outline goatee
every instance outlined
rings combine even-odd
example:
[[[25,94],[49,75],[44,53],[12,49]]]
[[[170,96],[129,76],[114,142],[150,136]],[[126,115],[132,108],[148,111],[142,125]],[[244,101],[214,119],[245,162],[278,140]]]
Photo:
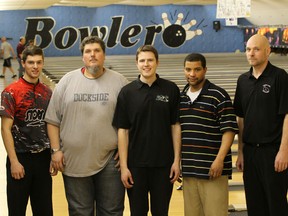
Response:
[[[98,66],[89,66],[91,67],[86,67],[87,71],[91,74],[94,75],[98,75],[96,74],[100,71],[100,67]]]

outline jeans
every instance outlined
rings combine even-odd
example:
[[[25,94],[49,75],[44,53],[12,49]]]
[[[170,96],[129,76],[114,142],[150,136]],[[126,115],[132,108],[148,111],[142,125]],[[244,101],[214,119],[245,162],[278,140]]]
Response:
[[[73,177],[67,176],[63,174],[63,178],[65,187],[66,198],[67,198],[69,209],[69,216],[93,216],[97,214],[97,216],[123,216],[124,204],[125,190],[123,185],[121,181],[121,176],[120,172],[115,166],[117,162],[112,157],[108,163],[105,168],[98,173],[92,176],[86,177]]]

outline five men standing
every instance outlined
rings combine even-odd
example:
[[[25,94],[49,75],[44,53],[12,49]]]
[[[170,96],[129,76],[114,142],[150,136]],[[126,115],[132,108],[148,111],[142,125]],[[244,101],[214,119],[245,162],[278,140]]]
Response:
[[[149,210],[148,192],[150,195],[151,211],[153,215],[167,216],[174,183],[180,175],[180,157],[182,168],[185,216],[222,216],[228,213],[228,181],[232,174],[231,146],[239,127],[239,146],[237,167],[243,174],[248,213],[252,215],[271,216],[288,215],[287,197],[288,139],[288,76],[285,71],[271,64],[268,59],[270,52],[269,42],[264,36],[254,35],[247,42],[246,53],[251,69],[239,77],[235,96],[234,107],[228,93],[205,78],[207,70],[205,57],[198,53],[191,53],[184,59],[184,71],[187,83],[181,94],[175,83],[162,79],[156,72],[159,63],[157,50],[153,46],[147,45],[139,47],[136,54],[136,63],[140,74],[137,80],[130,83],[121,75],[104,67],[105,53],[105,44],[100,38],[93,36],[85,38],[81,44],[84,66],[65,75],[54,90],[45,118],[48,125],[48,133],[51,144],[52,163],[50,169],[52,176],[58,171],[63,172],[65,191],[69,206],[69,215],[92,215],[96,213],[102,215],[123,215],[124,203],[124,187],[127,188],[132,216],[146,215]],[[9,211],[14,211],[14,205],[21,206],[18,210],[23,212],[26,208],[29,195],[34,212],[39,212],[39,203],[29,191],[20,198],[15,198],[15,185],[30,175],[30,157],[43,156],[43,175],[47,185],[46,196],[46,215],[52,215],[51,186],[51,177],[47,175],[51,155],[46,153],[49,146],[43,119],[39,119],[39,134],[35,134],[35,128],[29,129],[32,123],[23,124],[23,119],[29,118],[29,113],[23,105],[31,106],[29,101],[23,101],[25,91],[17,86],[26,86],[28,91],[32,85],[45,95],[44,100],[38,100],[36,95],[33,109],[42,109],[45,114],[52,91],[39,83],[39,72],[42,68],[44,59],[37,47],[32,46],[23,53],[23,65],[25,72],[23,78],[5,89],[2,94],[2,136],[7,152],[7,191]],[[118,170],[118,152],[119,150],[121,176]],[[9,67],[8,61],[4,67]],[[28,187],[23,183],[23,189]],[[27,126],[29,134],[25,132]]]

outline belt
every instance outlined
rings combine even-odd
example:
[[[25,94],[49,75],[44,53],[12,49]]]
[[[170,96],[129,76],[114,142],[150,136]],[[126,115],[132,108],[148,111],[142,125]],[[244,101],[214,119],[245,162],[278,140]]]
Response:
[[[39,153],[47,149],[48,148],[44,147],[43,148],[35,150],[30,150],[30,153],[34,154],[35,153]]]
[[[244,143],[249,146],[258,147],[263,146],[259,143]]]
[[[247,143],[245,142],[246,145],[254,147],[267,147],[272,146],[270,147],[275,146],[280,146],[280,144],[274,143]]]

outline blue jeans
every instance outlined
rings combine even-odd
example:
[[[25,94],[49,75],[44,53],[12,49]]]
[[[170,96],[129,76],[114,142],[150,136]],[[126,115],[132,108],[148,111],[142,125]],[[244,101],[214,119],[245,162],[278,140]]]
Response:
[[[97,214],[97,216],[123,216],[124,204],[125,190],[123,185],[121,181],[121,176],[120,172],[115,166],[117,162],[112,157],[104,169],[98,173],[92,176],[86,177],[71,177],[63,175],[66,197],[68,202],[69,210],[69,216],[93,216]]]

